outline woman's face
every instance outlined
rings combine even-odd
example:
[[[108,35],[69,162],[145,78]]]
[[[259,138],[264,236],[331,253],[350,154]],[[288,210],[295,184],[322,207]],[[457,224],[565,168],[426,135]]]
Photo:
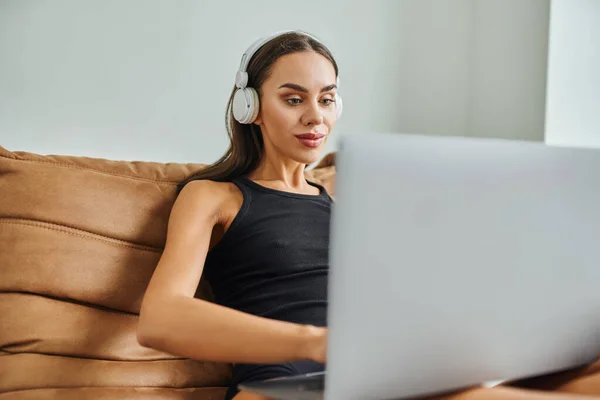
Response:
[[[273,64],[270,75],[262,85],[260,97],[260,110],[255,123],[261,127],[267,153],[274,151],[285,158],[306,164],[317,162],[321,152],[336,121],[336,106],[334,97],[337,89],[335,69],[328,59],[314,51],[303,51],[282,56]]]

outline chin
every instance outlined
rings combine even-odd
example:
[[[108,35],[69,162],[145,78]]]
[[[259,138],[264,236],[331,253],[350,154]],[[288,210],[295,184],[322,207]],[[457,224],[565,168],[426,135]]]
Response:
[[[318,148],[313,150],[298,152],[293,155],[292,158],[296,161],[300,163],[307,164],[312,164],[318,161],[320,157],[322,152],[322,148]]]

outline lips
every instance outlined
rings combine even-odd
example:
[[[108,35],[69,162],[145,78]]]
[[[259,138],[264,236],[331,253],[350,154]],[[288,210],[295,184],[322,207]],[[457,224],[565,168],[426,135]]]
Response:
[[[305,133],[301,134],[295,135],[297,138],[302,139],[306,139],[313,140],[320,139],[325,136],[324,134],[316,133]]]
[[[319,147],[321,143],[322,143],[325,136],[324,134],[316,133],[305,133],[296,135],[295,136],[299,141],[302,144],[307,147],[311,148],[315,148]]]

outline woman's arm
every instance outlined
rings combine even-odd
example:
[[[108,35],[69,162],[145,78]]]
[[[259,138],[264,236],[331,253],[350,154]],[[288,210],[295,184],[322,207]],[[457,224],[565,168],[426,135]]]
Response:
[[[141,345],[184,357],[212,361],[238,363],[276,363],[307,359],[325,363],[327,329],[273,320],[244,313],[193,297],[201,277],[213,229],[220,220],[220,211],[229,194],[222,185],[209,181],[194,181],[185,186],[178,197],[171,212],[165,248],[143,298],[137,333],[138,340]]]

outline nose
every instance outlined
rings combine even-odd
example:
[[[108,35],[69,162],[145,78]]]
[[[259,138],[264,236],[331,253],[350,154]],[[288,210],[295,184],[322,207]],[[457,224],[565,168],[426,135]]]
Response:
[[[302,123],[307,126],[318,125],[323,124],[323,116],[320,108],[318,102],[307,102],[308,106],[302,118]]]

